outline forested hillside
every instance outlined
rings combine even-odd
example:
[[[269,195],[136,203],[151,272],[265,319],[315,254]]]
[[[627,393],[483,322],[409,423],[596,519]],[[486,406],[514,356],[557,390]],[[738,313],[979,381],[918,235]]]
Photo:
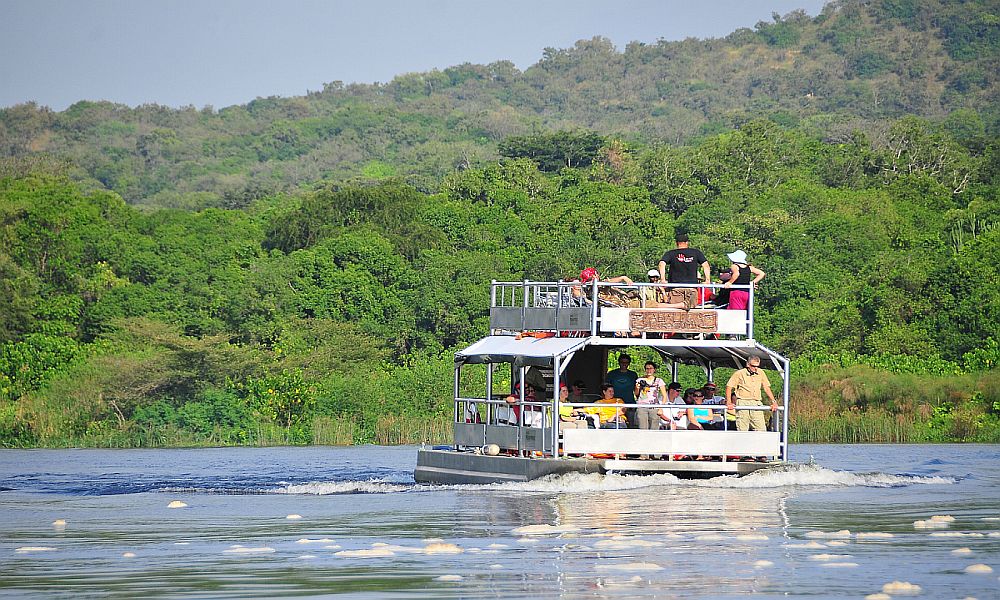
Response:
[[[847,0],[830,3],[815,19],[798,12],[734,32],[723,39],[630,44],[620,51],[599,37],[565,49],[546,49],[541,61],[521,72],[510,63],[464,64],[438,71],[400,75],[388,83],[344,85],[335,81],[302,98],[260,98],[241,106],[173,109],[152,104],[133,108],[104,102],[82,101],[59,114],[31,104],[0,110],[0,155],[52,154],[69,162],[87,186],[114,190],[131,204],[178,208],[243,207],[262,197],[319,180],[368,182],[398,175],[425,193],[437,190],[441,177],[456,169],[481,166],[497,158],[497,144],[508,137],[544,131],[582,129],[648,144],[688,144],[760,117],[805,130],[827,142],[846,142],[859,130],[873,147],[887,145],[885,122],[907,115],[945,121],[960,140],[981,144],[1000,130],[996,81],[1000,70],[1000,9],[990,0]]]
[[[451,415],[452,352],[486,332],[489,279],[557,279],[595,265],[602,273],[639,275],[655,264],[677,229],[687,231],[716,268],[738,246],[768,273],[758,292],[757,338],[794,358],[793,425],[797,439],[845,441],[1000,440],[1000,151],[995,98],[999,13],[991,2],[885,2],[833,3],[815,20],[794,14],[718,40],[631,45],[621,54],[599,40],[554,52],[523,74],[499,64],[400,77],[386,85],[338,87],[302,98],[261,100],[216,112],[80,103],[60,114],[25,105],[0,112],[0,276],[0,446],[400,442],[436,438]]]

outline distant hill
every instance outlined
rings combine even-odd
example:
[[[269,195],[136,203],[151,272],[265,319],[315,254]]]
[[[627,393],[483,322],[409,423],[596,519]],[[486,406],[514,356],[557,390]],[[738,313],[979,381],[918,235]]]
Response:
[[[640,144],[685,144],[731,128],[751,118],[765,117],[785,127],[796,127],[828,141],[846,140],[858,129],[876,144],[888,121],[910,114],[938,121],[965,110],[976,118],[958,120],[966,135],[990,140],[1000,129],[997,79],[1000,68],[1000,6],[991,0],[844,0],[828,4],[815,19],[799,11],[737,31],[722,39],[630,44],[620,51],[604,38],[580,41],[568,49],[546,49],[541,61],[522,72],[507,60],[484,65],[464,64],[438,71],[400,75],[386,84],[359,85],[327,84],[321,92],[293,98],[259,98],[243,105],[216,110],[145,105],[134,108],[106,102],[81,101],[58,113],[30,103],[0,110],[0,157],[50,156],[67,163],[77,179],[120,193],[129,203],[154,207],[240,207],[269,194],[319,180],[360,182],[402,177],[423,191],[435,190],[444,174],[496,159],[498,142],[513,136],[556,130],[588,130]]]

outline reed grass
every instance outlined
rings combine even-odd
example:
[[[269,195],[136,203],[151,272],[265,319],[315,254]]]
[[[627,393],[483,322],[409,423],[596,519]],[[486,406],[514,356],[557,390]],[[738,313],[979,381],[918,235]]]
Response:
[[[442,416],[416,417],[400,415],[386,415],[379,418],[376,423],[375,436],[375,443],[381,445],[397,445],[426,443],[430,444],[443,443],[451,443],[453,434],[453,427],[452,418]]]

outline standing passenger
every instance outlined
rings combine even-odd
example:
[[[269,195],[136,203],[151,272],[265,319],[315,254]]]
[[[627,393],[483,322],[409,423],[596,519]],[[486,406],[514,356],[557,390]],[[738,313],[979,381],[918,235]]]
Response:
[[[656,364],[648,360],[644,366],[645,375],[637,380],[634,390],[637,397],[637,404],[636,415],[638,428],[642,429],[653,430],[659,429],[659,408],[649,406],[663,403],[667,397],[666,384],[662,379],[656,376]]]
[[[698,248],[689,248],[689,238],[687,233],[677,233],[675,236],[676,248],[665,252],[658,265],[660,280],[668,283],[697,284],[699,266],[703,272],[705,284],[711,283],[710,266],[704,254]],[[696,288],[678,288],[671,290],[668,294],[667,303],[684,302],[687,308],[692,308],[697,305],[697,295]]]
[[[765,277],[765,272],[747,263],[747,254],[741,250],[737,250],[727,255],[732,263],[731,268],[732,276],[723,288],[728,288],[734,285],[751,285],[756,288],[757,283]],[[749,289],[731,289],[729,293],[729,302],[728,308],[732,310],[746,310],[749,304]]]
[[[626,417],[630,427],[635,427],[635,399],[634,390],[636,381],[638,377],[637,373],[629,369],[631,358],[627,353],[621,353],[618,358],[619,369],[609,370],[604,380],[614,387],[615,397],[621,398],[628,405],[633,405],[626,409]]]
[[[726,388],[727,410],[733,410],[737,406],[763,406],[761,398],[762,387],[771,401],[770,409],[772,413],[776,411],[778,407],[767,377],[760,368],[760,356],[753,355],[747,360],[746,368],[735,371],[728,381]],[[736,426],[738,431],[766,431],[767,427],[763,413],[759,410],[741,410],[736,413]]]

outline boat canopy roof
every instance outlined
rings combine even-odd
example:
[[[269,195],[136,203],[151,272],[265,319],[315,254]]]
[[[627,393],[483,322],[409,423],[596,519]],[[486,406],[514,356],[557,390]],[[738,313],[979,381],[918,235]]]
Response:
[[[612,346],[618,348],[641,346],[650,346],[666,359],[677,363],[716,368],[721,367],[742,368],[751,355],[761,356],[761,368],[779,371],[784,369],[786,358],[752,340],[650,340],[632,338],[566,337],[534,338],[505,335],[492,335],[483,338],[455,354],[455,362],[460,364],[511,363],[515,366],[529,366],[552,367],[555,357],[565,357],[588,345]]]
[[[517,366],[533,366],[546,367],[552,365],[555,357],[568,355],[587,345],[590,338],[556,337],[543,338],[527,337],[518,338],[510,335],[492,335],[481,339],[464,349],[456,353],[455,363],[477,364],[509,362]]]

